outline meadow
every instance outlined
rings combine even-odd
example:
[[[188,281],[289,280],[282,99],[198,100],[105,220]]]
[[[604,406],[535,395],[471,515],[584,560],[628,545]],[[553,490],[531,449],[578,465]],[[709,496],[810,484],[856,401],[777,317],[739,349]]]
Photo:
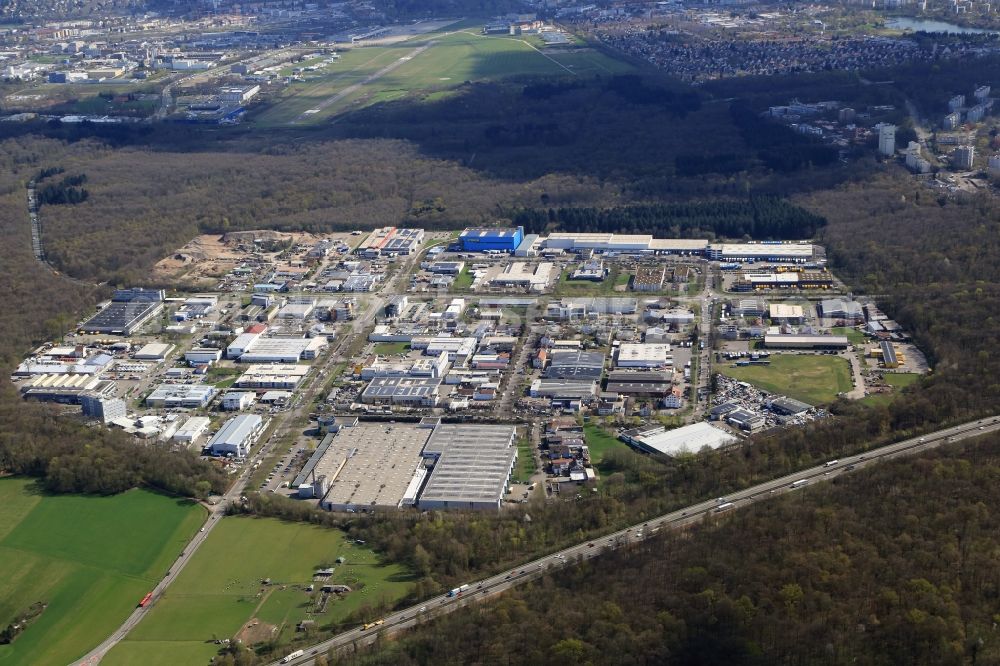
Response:
[[[400,565],[383,565],[374,552],[347,540],[342,533],[312,525],[246,517],[226,517],[217,525],[189,564],[146,617],[102,662],[110,666],[140,664],[151,666],[208,662],[220,649],[215,640],[235,637],[246,625],[256,622],[255,636],[284,643],[294,636],[297,622],[309,618],[319,626],[339,621],[365,606],[374,608],[395,603],[409,592],[413,579]],[[324,613],[313,614],[315,594],[304,591],[316,569],[328,566],[336,568],[330,583],[349,585],[355,590],[341,599],[332,597]],[[335,563],[338,557],[346,558],[343,564]],[[272,584],[261,584],[269,578]]]
[[[37,491],[34,481],[21,478],[0,479],[0,571],[4,572],[3,590],[0,594],[0,626],[5,626],[36,601],[48,604],[45,610],[12,644],[0,646],[0,664],[66,664],[85,654],[119,626],[146,592],[152,589],[205,518],[205,510],[193,503],[137,489],[107,498],[71,495],[47,496]]]
[[[732,367],[724,365],[715,366],[719,372],[735,379],[748,382],[771,393],[780,394],[815,405],[831,403],[836,399],[838,393],[850,391],[852,387],[849,364],[845,359],[833,356],[806,354],[771,354],[770,365]]]

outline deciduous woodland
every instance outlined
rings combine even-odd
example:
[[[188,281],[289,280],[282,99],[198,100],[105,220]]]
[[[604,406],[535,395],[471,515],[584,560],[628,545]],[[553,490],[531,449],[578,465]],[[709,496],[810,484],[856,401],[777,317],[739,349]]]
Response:
[[[1000,397],[997,313],[1000,302],[1000,206],[989,196],[945,197],[888,168],[861,162],[855,175],[812,155],[813,143],[792,145],[800,171],[787,175],[761,151],[737,105],[705,99],[696,114],[693,99],[673,96],[666,110],[604,80],[540,91],[515,82],[468,86],[458,95],[422,108],[387,102],[328,130],[259,137],[240,129],[222,137],[194,134],[177,144],[178,128],[151,131],[50,127],[8,133],[0,146],[0,232],[6,241],[0,283],[6,302],[0,313],[0,364],[9,369],[32,346],[67,331],[105,295],[110,284],[142,284],[153,263],[198,233],[257,228],[324,230],[410,223],[432,229],[458,228],[521,215],[527,227],[655,233],[817,237],[829,250],[830,265],[859,293],[870,294],[915,336],[935,371],[885,406],[836,402],[833,420],[762,436],[731,451],[662,460],[622,451],[604,458],[601,492],[584,501],[525,507],[496,516],[407,514],[342,519],[255,496],[248,510],[343,528],[421,574],[414,596],[440,592],[483,571],[499,571],[537,552],[831,458],[946,424],[998,412]],[[632,557],[610,556],[557,575],[469,613],[428,624],[394,645],[346,658],[357,663],[583,663],[613,660],[626,663],[802,663],[921,664],[1000,663],[1000,640],[996,635],[998,525],[989,508],[997,504],[998,442],[993,438],[968,452],[950,451],[886,465],[828,488],[816,488],[674,538],[649,541]],[[195,496],[222,488],[223,478],[196,460],[140,447],[121,435],[58,418],[49,407],[24,404],[4,379],[0,397],[0,468],[39,477],[48,490],[112,493],[137,484]],[[59,269],[82,281],[55,274],[32,257],[25,184],[43,170],[51,171],[45,182],[88,191],[84,201],[54,195],[41,209],[46,252]],[[759,100],[754,81],[730,84]],[[805,81],[819,91],[823,80],[850,81],[836,74]],[[707,150],[697,130],[716,128]],[[543,150],[518,136],[542,137]],[[559,110],[543,119],[546,104]]]

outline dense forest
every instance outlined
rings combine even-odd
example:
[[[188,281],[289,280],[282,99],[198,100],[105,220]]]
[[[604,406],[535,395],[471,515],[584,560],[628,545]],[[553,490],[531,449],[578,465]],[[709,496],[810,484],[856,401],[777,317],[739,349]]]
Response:
[[[25,191],[20,178],[30,179],[38,173],[38,162],[60,154],[60,145],[23,139],[5,141],[0,148],[0,233],[6,240],[0,283],[6,302],[0,314],[0,365],[6,370],[0,374],[0,470],[39,477],[45,489],[56,492],[116,493],[140,485],[195,497],[222,490],[227,479],[217,469],[190,456],[178,455],[148,446],[139,446],[125,433],[87,427],[75,419],[59,417],[54,407],[22,401],[7,379],[9,370],[28,351],[40,342],[61,336],[83,313],[91,310],[99,295],[98,290],[55,275],[32,257]],[[49,168],[48,177],[59,172]]]
[[[711,520],[682,535],[661,533],[624,553],[608,553],[504,594],[501,598],[448,615],[370,651],[344,655],[338,663],[364,665],[391,664],[747,664],[983,665],[1000,663],[996,600],[1000,594],[1000,514],[990,509],[1000,503],[1000,438],[992,436],[981,445],[926,454],[915,460],[894,461],[734,513],[717,526]]]
[[[228,484],[228,478],[219,468],[202,461],[192,452],[172,451],[168,448],[136,443],[134,438],[121,431],[87,427],[72,419],[57,417],[53,409],[43,405],[22,402],[10,385],[3,387],[0,397],[0,469],[12,473],[39,477],[45,490],[58,493],[116,494],[137,486],[143,486],[185,496],[206,498],[211,492],[222,493]]]
[[[455,160],[495,178],[526,180],[549,174],[569,174],[615,180],[629,196],[648,197],[687,191],[704,192],[714,186],[726,187],[725,181],[707,184],[701,179],[678,181],[674,177],[676,156],[747,155],[745,144],[724,103],[703,103],[702,97],[687,88],[633,76],[599,78],[549,79],[536,77],[495,82],[466,82],[441,99],[405,100],[381,103],[342,117],[332,130],[339,136],[360,138],[391,137],[411,141],[428,155]]]
[[[298,146],[250,141],[243,151],[221,143],[209,144],[204,151],[179,152],[153,147],[112,148],[96,140],[83,140],[65,146],[60,164],[69,174],[86,170],[89,199],[74,206],[46,206],[41,212],[47,256],[63,271],[82,279],[126,284],[143,282],[151,265],[200,233],[220,233],[244,229],[346,230],[409,223],[435,228],[454,228],[494,222],[501,206],[537,204],[541,192],[555,205],[594,205],[613,195],[594,179],[553,175],[522,183],[489,180],[471,169],[420,154],[413,145],[391,140],[319,141]]]
[[[604,209],[590,208],[562,208],[545,211],[535,209],[512,212],[510,216],[514,224],[524,226],[527,233],[543,233],[546,229],[570,232],[595,232],[649,234],[659,238],[748,238],[758,240],[796,240],[813,238],[826,223],[823,218],[783,200],[765,196],[739,201],[718,201],[617,207]]]
[[[816,166],[829,166],[837,160],[838,152],[836,148],[828,145],[818,139],[812,139],[796,132],[790,127],[762,117],[745,102],[737,101],[732,104],[730,108],[733,121],[747,145],[756,151],[756,156],[766,167],[782,173],[789,173]]]
[[[87,200],[90,192],[81,186],[87,181],[86,174],[79,174],[74,176],[68,176],[55,183],[48,183],[41,185],[36,194],[39,206],[66,204],[73,205],[81,203]]]

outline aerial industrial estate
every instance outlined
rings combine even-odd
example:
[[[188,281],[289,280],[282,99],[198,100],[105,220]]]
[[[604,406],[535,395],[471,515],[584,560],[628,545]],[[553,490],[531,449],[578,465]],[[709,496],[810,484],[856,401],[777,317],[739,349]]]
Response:
[[[212,267],[215,290],[176,296],[162,290],[122,289],[58,343],[43,345],[19,365],[12,378],[25,399],[77,405],[84,417],[169,447],[192,448],[235,474],[245,466],[259,467],[277,426],[301,410],[311,410],[314,427],[293,438],[287,464],[277,464],[258,487],[333,511],[362,512],[416,509],[501,509],[505,502],[522,503],[534,492],[552,498],[600,478],[579,420],[645,424],[617,429],[620,441],[642,452],[669,456],[734,445],[750,433],[826,417],[825,404],[841,396],[857,399],[889,389],[879,378],[885,373],[926,373],[926,364],[901,327],[868,302],[852,301],[828,269],[822,247],[800,242],[730,243],[602,233],[525,234],[522,228],[469,228],[456,235],[392,228],[296,240],[272,233],[266,241],[243,234],[198,241],[202,251],[214,241],[217,250],[192,257],[190,247],[177,250],[169,267],[190,278]],[[813,396],[785,376],[785,392],[779,390],[785,361],[830,373]],[[731,379],[745,369],[767,377],[760,385]],[[612,269],[618,278],[610,291],[605,288]]]
[[[190,0],[0,2],[0,189],[7,302],[0,314],[0,571],[0,662],[12,664],[325,664],[347,659],[398,663],[998,663],[990,585],[997,540],[997,432],[995,326],[1000,160],[998,9],[980,0],[819,4],[791,7],[762,3],[508,1],[429,0],[275,1]]]

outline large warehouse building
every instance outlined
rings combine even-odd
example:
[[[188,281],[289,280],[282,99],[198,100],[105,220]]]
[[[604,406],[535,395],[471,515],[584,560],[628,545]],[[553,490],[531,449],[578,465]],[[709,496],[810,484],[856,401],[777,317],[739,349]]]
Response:
[[[137,289],[117,290],[112,297],[112,301],[99,312],[81,326],[80,330],[86,333],[111,334],[129,336],[162,311],[165,295],[162,290]]]
[[[327,489],[320,502],[321,507],[328,510],[365,512],[380,509],[393,509],[413,504],[426,475],[422,462],[422,451],[430,433],[430,429],[404,424],[363,423],[340,429],[331,439],[327,448],[320,455],[306,481],[315,482],[326,477],[321,485]]]
[[[763,242],[761,243],[729,243],[713,244],[709,246],[706,255],[711,260],[733,262],[756,261],[785,262],[804,263],[814,261],[814,248],[812,244],[806,243]]]
[[[603,352],[595,351],[571,350],[555,350],[549,354],[551,361],[549,366],[544,373],[544,377],[548,379],[562,379],[595,381],[599,379],[603,372],[605,356]]]
[[[672,364],[672,356],[669,355],[670,345],[661,343],[656,344],[648,343],[622,343],[618,349],[615,361],[616,368],[661,368]]]
[[[497,251],[511,253],[515,251],[524,239],[524,231],[522,226],[517,228],[467,228],[460,234],[459,239],[462,249],[469,252],[476,252]]]
[[[418,248],[424,237],[424,229],[385,227],[374,230],[357,248],[358,253],[367,258],[376,258],[383,255],[409,255]]]
[[[849,344],[847,336],[831,335],[803,334],[794,335],[790,334],[765,334],[765,347],[779,349],[783,348],[790,349],[835,350],[846,350]]]
[[[737,441],[736,437],[707,423],[702,422],[670,430],[661,425],[648,425],[622,433],[622,439],[643,452],[673,456],[684,453],[696,453],[706,448],[714,450]]]
[[[264,426],[263,419],[257,415],[240,415],[229,420],[223,426],[207,444],[207,448],[212,456],[231,456],[239,458],[245,458],[249,452],[252,445],[262,431]]]
[[[245,389],[264,389],[295,390],[310,370],[310,366],[297,364],[253,364],[242,374],[234,384],[234,388]]]
[[[264,338],[260,337],[253,341],[239,356],[240,363],[284,363],[293,364],[299,361],[310,347],[312,340],[305,338]]]
[[[428,482],[419,496],[418,506],[423,509],[499,509],[517,458],[517,448],[514,444],[516,431],[513,425],[487,425],[439,424],[434,430],[424,449],[424,459],[436,458]]]

